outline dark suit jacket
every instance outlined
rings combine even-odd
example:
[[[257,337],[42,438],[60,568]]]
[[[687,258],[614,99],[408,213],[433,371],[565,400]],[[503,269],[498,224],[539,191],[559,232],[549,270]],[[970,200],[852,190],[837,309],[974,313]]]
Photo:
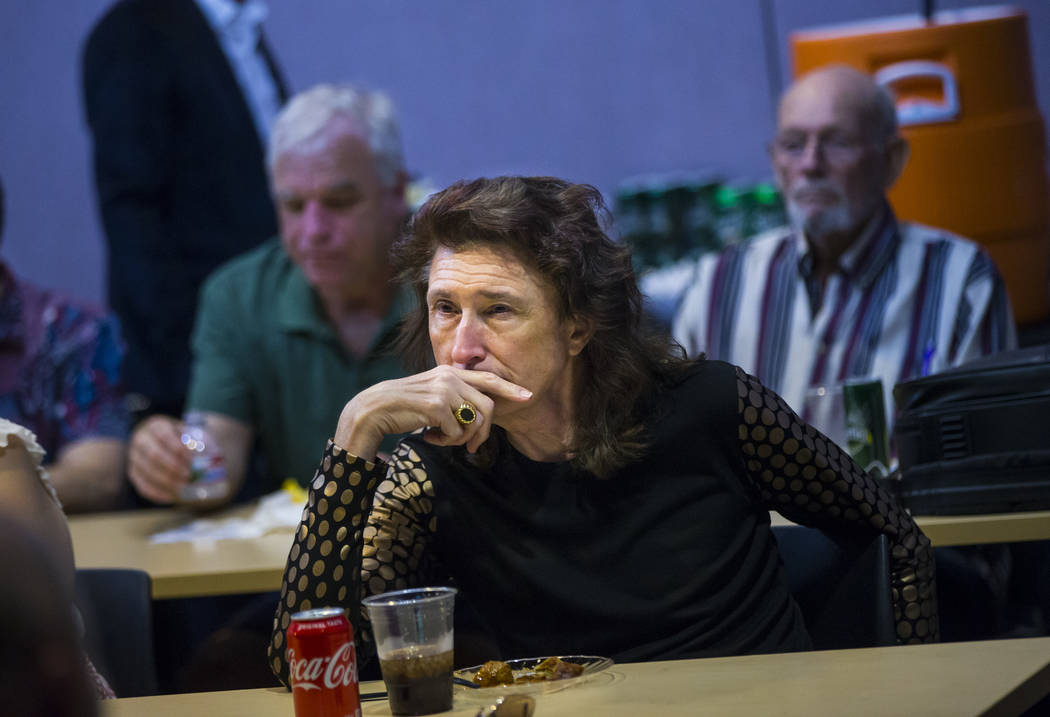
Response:
[[[98,198],[108,246],[108,299],[122,322],[129,350],[126,366],[128,388],[151,399],[151,410],[179,414],[189,378],[189,341],[199,287],[206,276],[221,263],[275,235],[277,227],[264,164],[264,152],[244,96],[215,34],[194,0],[121,0],[101,19],[88,37],[83,56],[83,87],[87,119],[94,138],[94,163]],[[264,46],[282,101],[287,95],[281,76]]]

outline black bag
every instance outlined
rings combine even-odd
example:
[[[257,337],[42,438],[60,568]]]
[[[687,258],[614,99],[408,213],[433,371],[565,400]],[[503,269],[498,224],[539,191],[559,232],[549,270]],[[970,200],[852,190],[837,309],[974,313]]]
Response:
[[[894,389],[897,416],[894,435],[902,476],[897,490],[912,513],[920,515],[993,513],[1050,509],[1050,344],[995,354],[937,374],[900,383]]]

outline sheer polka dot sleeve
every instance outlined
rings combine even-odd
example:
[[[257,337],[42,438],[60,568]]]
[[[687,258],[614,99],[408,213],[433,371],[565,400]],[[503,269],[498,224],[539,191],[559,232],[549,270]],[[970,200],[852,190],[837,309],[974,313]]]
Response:
[[[803,422],[781,398],[744,371],[737,369],[739,428],[739,441],[753,489],[768,509],[776,510],[794,522],[833,532],[879,531],[889,536],[891,551],[891,581],[898,643],[936,642],[939,632],[936,603],[933,552],[930,542],[896,498],[859,467],[849,455],[811,426]]]
[[[309,488],[308,499],[287,562],[268,652],[271,669],[285,685],[289,685],[285,633],[293,613],[314,607],[341,606],[348,608],[352,619],[359,604],[361,551],[363,527],[379,477],[386,465],[380,463],[372,463],[353,456],[329,440],[320,466]]]
[[[367,617],[359,601],[364,596],[423,584],[433,575],[426,548],[436,523],[432,515],[433,487],[418,453],[400,443],[389,465],[368,462],[351,455],[329,440],[321,465],[309,489],[308,500],[288,558],[268,652],[271,668],[285,685],[289,685],[285,633],[293,613],[313,607],[336,606],[346,607],[354,626],[359,659],[366,660],[373,651]]]
[[[420,456],[406,444],[400,444],[393,458],[390,471],[377,488],[371,511],[365,527],[361,576],[363,593],[367,595],[420,586],[435,576],[428,546],[436,528],[436,519],[433,515],[433,486]]]

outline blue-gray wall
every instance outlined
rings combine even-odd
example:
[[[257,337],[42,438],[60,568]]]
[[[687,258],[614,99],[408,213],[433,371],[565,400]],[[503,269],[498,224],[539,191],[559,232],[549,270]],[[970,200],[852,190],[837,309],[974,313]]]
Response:
[[[771,131],[775,93],[791,74],[786,40],[793,29],[917,11],[920,3],[910,0],[743,0],[739,2],[697,0],[270,0],[269,35],[295,91],[321,81],[349,81],[387,89],[400,107],[409,168],[440,186],[458,178],[501,173],[548,173],[595,184],[609,196],[620,179],[641,173],[711,168],[736,177],[762,177],[768,173],[764,146]],[[88,142],[79,95],[78,62],[83,38],[111,0],[3,0],[0,11],[0,170],[9,196],[2,254],[20,275],[92,300],[102,300],[104,247],[93,197]],[[1050,2],[1025,0],[1014,4],[1028,11],[1039,102],[1044,116],[1050,118]],[[957,1],[938,3],[941,8],[969,7],[988,3]]]

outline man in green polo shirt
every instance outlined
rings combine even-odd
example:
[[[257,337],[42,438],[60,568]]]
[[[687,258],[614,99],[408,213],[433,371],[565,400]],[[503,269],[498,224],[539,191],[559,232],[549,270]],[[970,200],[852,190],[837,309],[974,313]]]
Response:
[[[232,487],[225,499],[235,496],[244,482],[253,445],[260,447],[265,468],[259,485],[248,487],[251,494],[275,491],[288,476],[305,485],[310,480],[329,433],[347,399],[375,382],[402,375],[400,361],[387,352],[407,300],[394,284],[388,253],[406,215],[405,175],[398,126],[390,101],[383,94],[322,84],[293,98],[276,118],[267,160],[282,236],[231,261],[211,276],[201,292],[193,340],[194,364],[186,411],[203,412],[207,434],[221,449]],[[173,503],[190,477],[190,453],[182,443],[182,420],[156,415],[139,425],[131,440],[129,475],[138,494],[155,503]]]

